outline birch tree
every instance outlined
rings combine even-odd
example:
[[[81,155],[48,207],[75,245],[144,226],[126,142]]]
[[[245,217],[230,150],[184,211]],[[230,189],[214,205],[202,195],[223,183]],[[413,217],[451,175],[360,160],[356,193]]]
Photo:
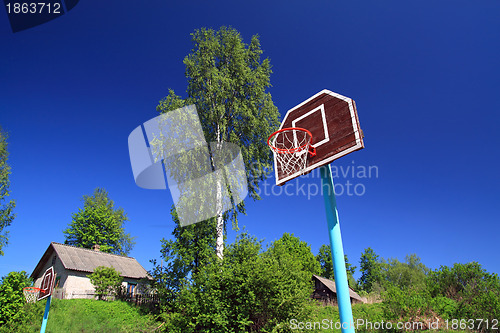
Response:
[[[207,143],[215,142],[215,149],[222,149],[224,142],[234,143],[240,147],[247,174],[249,196],[253,199],[260,199],[258,192],[259,181],[265,180],[271,167],[272,155],[266,143],[267,137],[279,127],[279,112],[273,103],[271,95],[267,90],[270,86],[271,65],[269,59],[261,59],[262,52],[258,35],[253,36],[249,44],[245,44],[240,34],[235,29],[223,27],[217,31],[203,28],[195,31],[192,35],[193,50],[184,59],[188,83],[186,99],[182,99],[171,90],[168,96],[161,100],[157,108],[161,114],[186,105],[195,104],[197,109]],[[237,214],[244,213],[244,201],[225,212],[219,211],[216,217],[216,253],[219,258],[223,258],[224,242],[224,233],[227,221],[231,221],[234,228],[238,228]],[[217,183],[217,197],[219,200],[223,184]],[[212,159],[212,169],[217,168]]]

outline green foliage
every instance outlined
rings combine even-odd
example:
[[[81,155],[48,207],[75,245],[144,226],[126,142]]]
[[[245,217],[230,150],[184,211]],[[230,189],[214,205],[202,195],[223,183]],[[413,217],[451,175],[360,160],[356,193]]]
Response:
[[[353,276],[356,270],[357,266],[353,266],[351,263],[350,265],[347,255],[344,255],[345,264],[347,273],[349,280],[350,283],[351,281],[351,280],[355,282]]]
[[[322,245],[319,250],[319,252],[315,259],[319,262],[321,267],[321,271],[320,275],[325,278],[334,280],[334,275],[333,264],[330,245]],[[357,267],[352,265],[349,263],[347,255],[344,255],[346,269],[348,281],[349,286],[354,289],[357,289],[357,284],[353,276]]]
[[[376,323],[380,323],[387,320],[384,314],[384,305],[381,303],[374,303],[372,304],[355,304],[352,306],[353,316],[354,321],[361,319],[367,322]],[[363,330],[358,330],[361,331]]]
[[[304,330],[304,332],[320,333],[327,332],[332,332],[341,333],[341,329],[335,329],[335,324],[340,324],[340,319],[338,307],[329,305],[325,306],[318,303],[313,306],[312,314],[305,320],[312,323],[316,323],[316,330],[314,327]],[[384,330],[371,329],[366,323],[379,323],[387,321],[384,315],[382,303],[376,303],[372,304],[353,304],[352,307],[353,318],[355,323],[360,324],[355,331],[358,332],[387,332]],[[330,324],[334,328],[330,331]],[[324,325],[328,326],[327,330]],[[300,330],[294,330],[296,331],[303,332]],[[323,330],[321,327],[323,325]]]
[[[455,263],[453,267],[441,266],[440,269],[430,272],[427,279],[427,285],[433,297],[446,297],[456,301],[456,312],[452,315],[456,318],[479,318],[492,320],[494,318],[500,318],[500,280],[497,274],[491,274],[485,271],[478,262],[472,262],[465,264]]]
[[[74,213],[72,221],[67,229],[63,231],[66,237],[65,244],[86,248],[92,248],[96,244],[100,245],[100,251],[114,254],[127,255],[131,250],[134,244],[133,239],[129,234],[125,233],[123,223],[128,220],[122,208],[114,209],[114,203],[109,197],[107,192],[101,188],[96,188],[92,196],[83,195],[84,207],[79,209],[78,213]]]
[[[167,305],[174,301],[179,291],[189,278],[196,275],[200,268],[207,265],[215,260],[215,246],[216,228],[215,219],[211,219],[203,222],[181,227],[174,207],[172,205],[171,214],[176,225],[172,233],[174,239],[161,239],[161,256],[164,261],[159,263],[155,260],[151,260],[154,266],[149,273],[153,278],[152,286],[161,294]]]
[[[319,252],[317,256],[316,255],[316,259],[319,263],[321,267],[321,271],[320,275],[328,279],[333,279],[334,277],[333,265],[330,247],[329,245],[322,245],[319,250]]]
[[[452,299],[459,300],[463,297],[463,294],[467,287],[470,286],[481,288],[485,288],[484,292],[495,290],[498,286],[498,276],[495,274],[489,274],[483,269],[479,263],[475,262],[464,264],[455,263],[453,267],[443,266],[436,270],[430,272],[427,280],[427,284],[432,296],[436,296],[441,295]],[[491,284],[489,289],[487,285],[481,283],[483,281],[492,283]]]
[[[47,332],[55,333],[78,332],[97,332],[110,333],[155,332],[155,330],[160,324],[155,323],[152,316],[141,314],[140,309],[131,304],[119,301],[109,302],[100,302],[95,300],[83,299],[62,300],[56,299],[52,299],[49,319],[47,325]],[[31,332],[35,333],[39,332],[45,305],[45,302],[41,301],[33,304],[25,304],[20,310],[20,315],[14,320],[9,321],[6,325],[0,327],[0,333],[24,333]]]
[[[383,282],[382,262],[381,262],[380,258],[371,248],[367,248],[361,256],[360,261],[360,268],[361,276],[358,281],[360,288],[368,293],[372,292],[375,288],[375,286],[380,286]]]
[[[456,316],[458,304],[457,301],[448,298],[443,296],[438,296],[430,299],[430,306],[439,316],[445,320],[448,319],[458,318]]]
[[[314,256],[309,245],[292,234],[284,233],[282,237],[271,244],[267,252],[276,258],[291,258],[296,262],[297,270],[308,274],[308,279],[310,280],[313,274],[319,275],[321,271],[320,265]]]
[[[171,311],[163,314],[165,332],[172,332],[281,332],[288,331],[288,318],[304,319],[308,317],[312,308],[310,297],[313,289],[310,270],[318,270],[319,268],[311,252],[307,253],[308,245],[291,235],[286,234],[266,251],[262,252],[261,242],[243,233],[236,241],[225,249],[224,259],[201,267],[191,283],[182,288]],[[293,250],[292,244],[298,245],[298,251]]]
[[[88,276],[91,282],[95,288],[95,292],[99,300],[105,299],[105,296],[112,294],[117,294],[120,290],[121,284],[123,280],[119,273],[113,267],[99,266],[94,269],[93,273]]]
[[[13,211],[15,207],[15,200],[6,201],[9,194],[9,190],[10,182],[9,177],[11,173],[11,168],[7,162],[9,153],[8,152],[7,134],[0,128],[0,256],[4,255],[3,249],[8,243],[8,231],[3,230],[9,226],[10,226],[15,217]]]
[[[480,290],[489,289],[485,285],[490,283],[485,281],[482,286],[476,286],[468,285],[464,291],[462,300],[458,302],[456,313],[457,318],[481,318],[488,319],[490,322],[495,319],[499,320],[500,316],[500,292],[498,288],[496,291],[490,290],[482,292]]]
[[[409,321],[437,315],[444,320],[449,319],[481,319],[490,321],[500,316],[500,281],[497,275],[488,273],[477,263],[455,264],[452,268],[444,266],[437,270],[431,271],[424,275],[428,270],[420,262],[416,255],[408,257],[405,264],[392,260],[385,268],[388,281],[385,285],[386,290],[383,294],[384,306],[384,314],[387,319]]]
[[[417,255],[413,254],[406,256],[404,263],[396,259],[383,260],[371,250],[373,249],[367,248],[361,259],[362,270],[366,273],[363,277],[367,283],[363,285],[369,287],[364,290],[369,290],[372,294],[367,296],[373,296],[378,293],[382,298],[384,306],[384,318],[396,321],[418,321],[423,318],[430,318],[436,312],[449,310],[451,305],[443,302],[437,302],[431,303],[432,299],[430,294],[426,287],[426,275],[429,270],[426,266],[422,264],[420,259]]]
[[[187,92],[188,96],[184,101],[171,90],[167,96],[159,102],[157,109],[161,114],[192,103],[196,105],[206,141],[217,143],[214,149],[221,149],[220,142],[234,143],[240,148],[246,170],[249,196],[254,199],[260,199],[258,192],[259,181],[265,180],[272,165],[271,153],[266,144],[267,137],[278,128],[280,115],[273,103],[271,95],[265,91],[270,87],[271,66],[268,59],[261,60],[262,53],[258,36],[253,36],[249,45],[244,44],[241,36],[235,29],[223,27],[217,31],[203,28],[192,33],[193,48],[184,61],[188,83]],[[218,214],[217,237],[219,244],[216,250],[219,257],[223,255],[223,236],[226,221],[232,221],[233,227],[238,228],[237,214],[246,212],[242,201],[223,214]],[[212,168],[215,168],[214,159],[211,159]],[[213,154],[212,147],[208,149]]]
[[[426,274],[430,271],[425,265],[421,263],[421,259],[415,254],[411,254],[406,256],[404,264],[396,259],[389,259],[383,266],[383,274],[385,277],[385,283],[404,289],[410,288],[421,289],[425,289],[425,282]]]
[[[422,290],[426,288],[425,278],[429,270],[422,262],[420,258],[415,254],[407,255],[404,262],[401,262],[397,259],[393,259],[385,260],[375,253],[372,248],[367,248],[361,256],[360,261],[360,266],[361,276],[358,281],[359,287],[362,291],[368,294],[381,294],[387,289],[391,287],[396,287],[402,289],[412,288],[416,290]]]
[[[384,306],[384,314],[387,319],[405,321],[411,321],[423,316],[431,315],[431,308],[430,303],[431,299],[430,295],[427,291],[412,287],[401,289],[396,286],[389,286],[383,294]]]
[[[332,320],[334,326],[336,322],[340,322],[339,310],[337,306],[327,305],[322,305],[316,301],[312,308],[312,310],[309,316],[305,321],[313,323],[318,323],[316,328],[312,327],[303,330],[299,330],[298,327],[294,327],[293,324],[297,322],[293,321],[289,321],[290,328],[296,328],[292,331],[305,332],[321,333],[326,332],[332,332],[330,329],[326,330],[321,328],[321,324],[326,321],[328,326]],[[336,332],[341,333],[341,330],[335,330],[334,328],[333,332]],[[353,317],[354,315],[355,308],[353,305]]]
[[[176,95],[174,91],[170,89],[169,88],[168,95],[161,100],[160,99],[159,103],[156,108],[157,111],[162,114],[171,111],[181,108],[187,105],[185,100],[183,100],[180,96]]]
[[[265,92],[271,86],[270,81],[271,67],[269,59],[261,60],[262,52],[258,36],[253,36],[248,47],[243,41],[241,36],[236,30],[231,28],[222,27],[217,31],[203,28],[192,33],[193,50],[184,60],[188,82],[187,92],[190,100],[196,104],[207,142],[230,142],[238,145],[241,149],[243,158],[248,175],[249,185],[248,189],[250,197],[259,198],[257,191],[259,180],[264,180],[267,175],[262,170],[269,169],[272,163],[271,154],[266,142],[268,136],[279,127],[279,113],[272,100],[270,93]]]
[[[30,332],[35,333],[39,333],[46,302],[41,301],[36,302],[27,304],[25,301],[17,310],[16,315],[9,320],[5,323],[0,326],[0,333],[15,333],[13,332],[25,333]],[[50,311],[51,319],[53,319],[53,311]],[[53,304],[55,300],[51,300],[51,304]]]
[[[26,287],[31,286],[32,282],[25,271],[19,272],[11,272],[6,276],[3,277],[0,283],[0,324],[3,324],[19,315],[19,311],[23,306],[26,301],[23,294],[23,288]]]

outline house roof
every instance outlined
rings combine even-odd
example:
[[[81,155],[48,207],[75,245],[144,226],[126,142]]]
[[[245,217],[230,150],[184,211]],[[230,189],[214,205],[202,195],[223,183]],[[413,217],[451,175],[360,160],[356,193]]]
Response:
[[[313,275],[313,277],[317,279],[321,282],[330,290],[334,293],[336,294],[337,293],[336,290],[335,282],[331,280],[321,277],[322,276]],[[356,299],[364,303],[366,302],[366,300],[362,298],[354,291],[350,288],[349,287],[349,292],[350,298]]]
[[[122,277],[134,278],[138,279],[148,277],[147,272],[135,258],[96,251],[89,249],[83,248],[52,242],[47,249],[31,275],[31,277],[35,279],[41,275],[43,267],[55,251],[61,261],[64,268],[68,270],[92,273],[96,267],[101,266],[113,267],[119,272]]]

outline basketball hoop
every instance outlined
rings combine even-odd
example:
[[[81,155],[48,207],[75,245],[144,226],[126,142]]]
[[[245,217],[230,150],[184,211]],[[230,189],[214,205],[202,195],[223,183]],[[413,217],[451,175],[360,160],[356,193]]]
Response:
[[[26,287],[24,288],[23,289],[23,293],[26,299],[27,303],[34,303],[37,301],[38,295],[41,290],[40,288],[32,287]]]
[[[279,130],[270,135],[267,142],[273,152],[283,175],[290,175],[300,171],[302,173],[306,166],[307,159],[307,155],[315,156],[316,152],[315,148],[311,146],[312,136],[311,132],[305,129],[292,127]]]

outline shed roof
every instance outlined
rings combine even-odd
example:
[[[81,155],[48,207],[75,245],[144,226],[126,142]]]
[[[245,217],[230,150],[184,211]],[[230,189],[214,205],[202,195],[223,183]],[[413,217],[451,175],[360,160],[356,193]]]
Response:
[[[139,279],[148,277],[147,271],[141,266],[135,258],[96,251],[89,249],[83,248],[52,242],[47,249],[31,275],[32,278],[36,278],[40,275],[45,263],[51,256],[54,251],[61,261],[65,269],[74,271],[87,272],[92,273],[96,267],[101,266],[113,267],[119,272],[122,277],[134,278]]]
[[[317,279],[321,282],[330,290],[334,293],[336,294],[337,293],[336,290],[335,282],[331,280],[321,277],[322,276],[313,275],[313,277]],[[349,292],[350,298],[352,298],[360,301],[364,303],[366,302],[366,300],[362,298],[354,291],[350,288],[349,287]]]

